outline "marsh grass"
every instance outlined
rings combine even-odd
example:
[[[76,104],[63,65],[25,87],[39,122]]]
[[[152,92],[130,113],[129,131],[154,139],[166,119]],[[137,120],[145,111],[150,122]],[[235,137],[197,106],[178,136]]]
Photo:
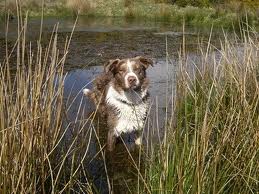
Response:
[[[64,99],[64,65],[73,32],[67,37],[62,49],[58,49],[58,25],[54,26],[49,42],[46,47],[41,45],[41,37],[42,31],[40,30],[36,48],[32,47],[32,43],[26,39],[27,23],[27,15],[23,16],[18,3],[17,8],[18,26],[17,39],[11,51],[7,45],[8,39],[8,21],[6,25],[6,44],[5,59],[0,63],[0,137],[1,141],[0,152],[0,193],[45,193],[68,192],[76,189],[84,192],[91,193],[94,187],[90,186],[83,163],[87,156],[90,140],[94,133],[92,130],[84,130],[87,122],[92,122],[91,117],[87,120],[81,120],[79,110],[74,121],[65,120],[67,114],[66,103]],[[74,132],[68,138],[66,134],[70,131]]]
[[[172,90],[172,95],[167,93],[172,102],[173,111],[172,115],[167,115],[166,123],[163,129],[149,128],[151,135],[160,130],[164,130],[164,136],[159,138],[158,144],[149,139],[147,145],[141,148],[137,159],[127,148],[128,157],[136,171],[137,184],[130,190],[134,193],[257,193],[259,184],[258,142],[259,112],[258,104],[259,100],[258,81],[259,77],[258,42],[255,35],[248,27],[241,31],[242,38],[235,37],[233,41],[226,34],[219,48],[214,47],[209,39],[205,48],[199,43],[201,63],[189,63],[184,47],[186,39],[183,39],[183,46],[179,53],[179,61],[177,83],[177,88]],[[67,111],[72,105],[64,101],[64,65],[72,35],[65,40],[64,49],[60,50],[57,45],[58,39],[58,25],[54,27],[48,46],[42,47],[40,30],[36,50],[32,50],[31,43],[26,39],[27,17],[22,17],[17,5],[18,15],[18,36],[12,50],[6,49],[6,56],[0,67],[0,135],[1,142],[0,149],[0,193],[43,193],[72,192],[96,193],[99,189],[92,183],[84,162],[88,157],[91,137],[96,136],[101,156],[105,162],[106,156],[95,128],[86,128],[87,124],[92,124],[94,118],[81,119],[82,112],[78,111],[74,121],[67,119]],[[112,181],[108,175],[108,168],[105,164],[104,170],[107,174],[109,191],[112,192]],[[6,28],[6,43],[8,40],[8,22]],[[15,62],[9,59],[15,54],[16,58]],[[66,134],[71,131],[72,135],[67,139]],[[16,65],[16,71],[11,70],[12,65]],[[167,66],[171,64],[169,58]]]
[[[67,0],[66,2],[66,6],[70,11],[71,9],[73,13],[76,17],[77,14],[81,14],[83,13],[89,15],[93,12],[93,10],[96,5],[95,6],[95,1],[91,0]]]
[[[146,166],[146,172],[145,177],[152,193],[257,193],[259,184],[259,165],[258,161],[259,157],[258,131],[259,123],[259,84],[259,62],[258,41],[255,34],[244,29],[241,39],[236,36],[233,41],[226,35],[219,48],[214,47],[209,40],[206,49],[200,49],[201,60],[201,64],[191,63],[187,63],[189,57],[184,55],[184,52],[180,52],[179,63],[179,74],[177,80],[177,87],[174,105],[174,113],[171,119],[167,123],[165,136],[159,147],[154,147],[152,153],[149,157],[149,165]]]

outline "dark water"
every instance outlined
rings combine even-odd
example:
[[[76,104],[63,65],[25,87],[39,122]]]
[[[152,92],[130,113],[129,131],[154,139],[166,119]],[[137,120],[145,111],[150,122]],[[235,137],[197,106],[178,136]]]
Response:
[[[105,125],[99,129],[94,129],[94,124],[89,123],[84,127],[81,122],[86,120],[93,108],[91,104],[82,94],[82,89],[86,87],[91,89],[91,83],[95,76],[102,71],[102,64],[110,59],[119,58],[133,57],[141,55],[153,59],[155,65],[147,70],[147,75],[150,79],[150,88],[152,107],[150,110],[149,131],[144,132],[145,141],[147,146],[151,138],[154,142],[159,143],[159,138],[163,137],[163,127],[166,116],[170,113],[171,97],[172,89],[175,85],[175,76],[179,66],[177,62],[178,56],[182,43],[183,35],[181,26],[176,27],[169,23],[161,21],[146,21],[126,20],[122,18],[79,18],[71,43],[67,60],[65,66],[66,73],[65,84],[65,93],[67,116],[65,124],[76,123],[71,128],[68,136],[73,135],[73,131],[77,128],[85,128],[88,134],[84,137],[92,136],[90,140],[84,140],[89,147],[84,165],[95,186],[100,193],[107,193],[109,189],[109,185],[107,181],[107,170],[110,182],[109,182],[115,193],[127,193],[126,190],[137,185],[137,173],[132,161],[132,159],[138,161],[138,150],[131,151],[132,156],[131,158],[123,143],[119,143],[114,153],[107,153],[106,157],[106,167],[104,164],[104,155],[98,154],[101,148],[98,144],[98,139],[105,142]],[[68,18],[58,19],[56,18],[48,18],[44,20],[43,29],[43,43],[48,41],[54,25],[58,23],[59,27],[59,47],[62,51],[62,46],[72,30],[74,23],[74,18]],[[190,63],[199,60],[196,51],[198,41],[208,40],[208,29],[188,28],[187,26],[185,30],[186,46]],[[30,19],[28,26],[28,38],[34,45],[39,33],[40,19]],[[10,44],[15,41],[17,21],[10,21],[8,37]],[[1,52],[0,61],[4,55],[4,25],[0,24],[0,29]],[[127,148],[131,149],[131,143],[128,137],[123,137]],[[145,163],[145,159],[140,159],[141,163]],[[91,136],[89,130],[92,130]]]

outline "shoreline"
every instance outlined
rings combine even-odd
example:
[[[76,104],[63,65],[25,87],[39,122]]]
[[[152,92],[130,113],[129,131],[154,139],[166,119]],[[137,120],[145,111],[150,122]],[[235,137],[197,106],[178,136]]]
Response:
[[[72,5],[58,4],[50,6],[45,5],[44,10],[44,17],[69,17],[78,15],[80,16],[97,18],[98,17],[125,17],[125,19],[139,19],[167,21],[177,25],[184,23],[189,26],[206,27],[212,26],[217,27],[231,28],[234,26],[238,26],[243,22],[247,22],[250,26],[258,28],[259,26],[259,5],[257,9],[245,9],[239,12],[231,10],[227,10],[222,8],[210,7],[196,7],[192,6],[180,7],[179,6],[165,3],[161,3],[153,4],[155,3],[145,4],[136,2],[126,6],[121,2],[113,5],[110,1],[102,4],[93,4],[78,6],[80,5]],[[42,10],[40,6],[29,6],[22,10],[27,10],[29,17],[41,17],[41,12]],[[2,6],[1,10],[2,14],[0,21],[4,21],[6,9]],[[15,17],[14,8],[9,8],[11,17]]]

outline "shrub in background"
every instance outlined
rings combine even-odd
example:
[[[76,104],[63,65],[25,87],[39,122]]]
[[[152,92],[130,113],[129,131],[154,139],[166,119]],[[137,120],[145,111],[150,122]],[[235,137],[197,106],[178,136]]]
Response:
[[[74,15],[81,14],[87,14],[91,13],[92,9],[94,9],[96,5],[94,1],[90,0],[67,0],[66,5],[66,7],[70,9],[73,13]]]

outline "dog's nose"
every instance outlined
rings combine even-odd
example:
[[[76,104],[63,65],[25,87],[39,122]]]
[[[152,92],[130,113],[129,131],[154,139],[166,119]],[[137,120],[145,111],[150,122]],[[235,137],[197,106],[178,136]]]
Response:
[[[128,77],[128,81],[131,85],[132,84],[136,82],[136,77],[132,76],[130,76]]]

